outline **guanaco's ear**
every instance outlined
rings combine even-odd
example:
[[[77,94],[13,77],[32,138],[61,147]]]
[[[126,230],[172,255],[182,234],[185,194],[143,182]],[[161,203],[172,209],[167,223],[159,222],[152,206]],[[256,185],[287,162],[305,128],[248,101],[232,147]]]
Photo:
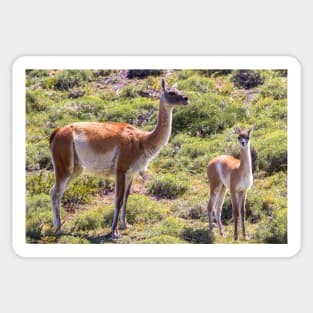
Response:
[[[249,137],[250,137],[253,131],[254,127],[255,126],[251,126],[249,130],[248,129],[248,133]]]
[[[161,82],[163,91],[165,91],[165,86],[166,86],[164,78],[162,78],[162,84]]]
[[[235,130],[236,133],[239,134],[240,134],[241,130],[242,129],[238,126]]]

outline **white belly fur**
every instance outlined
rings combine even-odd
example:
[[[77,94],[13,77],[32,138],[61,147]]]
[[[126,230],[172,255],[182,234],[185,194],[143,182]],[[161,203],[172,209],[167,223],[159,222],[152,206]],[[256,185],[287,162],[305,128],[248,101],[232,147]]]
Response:
[[[116,147],[110,151],[104,154],[100,154],[95,152],[84,137],[79,135],[74,137],[74,144],[76,153],[81,166],[86,170],[97,173],[102,172],[107,172],[109,173],[115,170],[118,152],[118,147]]]
[[[228,175],[225,177],[224,177],[222,169],[222,163],[220,162],[219,161],[216,165],[217,171],[220,179],[224,186],[226,186],[228,189],[230,186],[230,175]]]
[[[98,173],[110,174],[114,173],[117,165],[119,150],[118,146],[104,154],[100,154],[95,152],[89,144],[87,139],[82,135],[74,135],[74,143],[75,151],[77,155],[79,162],[83,169],[91,172]],[[151,160],[157,157],[159,151],[148,151],[139,158],[133,162],[128,171],[128,174],[134,174],[143,171],[145,171]]]

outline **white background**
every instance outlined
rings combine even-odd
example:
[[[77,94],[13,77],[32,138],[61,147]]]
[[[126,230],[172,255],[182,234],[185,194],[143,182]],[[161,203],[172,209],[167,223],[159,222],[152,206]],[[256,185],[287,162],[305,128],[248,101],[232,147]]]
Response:
[[[311,282],[313,270],[312,224],[313,216],[309,195],[312,194],[310,179],[312,172],[312,84],[313,52],[311,31],[313,27],[312,10],[309,1],[245,1],[166,1],[79,1],[11,1],[0,3],[0,86],[0,130],[2,135],[1,176],[0,244],[1,248],[0,267],[0,312],[94,312],[101,310],[148,312],[172,311],[187,312],[199,311],[236,312],[313,311]],[[23,259],[16,256],[11,249],[11,129],[11,65],[19,55],[43,55],[246,55],[289,55],[297,57],[301,63],[303,84],[302,91],[302,158],[303,162],[302,189],[302,223],[302,249],[298,255],[289,259],[113,259]]]

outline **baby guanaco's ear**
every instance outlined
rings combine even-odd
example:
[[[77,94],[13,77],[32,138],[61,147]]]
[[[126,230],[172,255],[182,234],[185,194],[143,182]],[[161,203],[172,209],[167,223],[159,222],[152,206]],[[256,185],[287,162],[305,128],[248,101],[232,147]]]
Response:
[[[254,127],[255,126],[251,126],[249,130],[248,129],[248,133],[249,137],[250,137],[253,131]]]
[[[161,83],[163,91],[165,91],[166,84],[164,78],[162,78],[162,82]]]
[[[235,130],[235,133],[240,134],[241,130],[242,129],[238,126]]]

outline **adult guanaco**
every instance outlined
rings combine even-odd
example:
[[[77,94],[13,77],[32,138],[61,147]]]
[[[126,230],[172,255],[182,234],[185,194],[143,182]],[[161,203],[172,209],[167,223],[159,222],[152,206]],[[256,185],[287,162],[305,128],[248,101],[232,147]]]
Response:
[[[166,145],[170,137],[172,124],[172,111],[174,106],[188,105],[188,98],[175,88],[167,88],[164,79],[162,79],[162,88],[157,123],[153,131],[147,132],[126,123],[106,122],[78,122],[55,129],[50,138],[50,146],[55,176],[55,183],[50,192],[54,227],[58,233],[61,225],[60,218],[60,203],[62,196],[71,180],[81,174],[84,169],[91,172],[105,174],[115,174],[115,205],[112,226],[112,238],[119,238],[118,223],[119,214],[122,227],[127,228],[126,213],[126,205],[133,178],[135,174],[146,169],[150,161],[157,156],[162,146]]]
[[[248,189],[252,186],[253,182],[252,168],[250,146],[250,137],[254,128],[252,127],[247,131],[239,128],[235,129],[238,136],[238,142],[240,146],[240,160],[228,155],[218,156],[209,162],[207,168],[207,173],[210,190],[210,198],[207,206],[209,222],[209,228],[212,232],[213,226],[212,220],[214,210],[220,235],[224,236],[221,218],[221,214],[227,187],[230,191],[232,207],[232,211],[234,227],[234,239],[238,241],[238,217],[240,212],[241,219],[242,233],[246,240],[250,240],[246,232],[245,223],[245,205]]]

